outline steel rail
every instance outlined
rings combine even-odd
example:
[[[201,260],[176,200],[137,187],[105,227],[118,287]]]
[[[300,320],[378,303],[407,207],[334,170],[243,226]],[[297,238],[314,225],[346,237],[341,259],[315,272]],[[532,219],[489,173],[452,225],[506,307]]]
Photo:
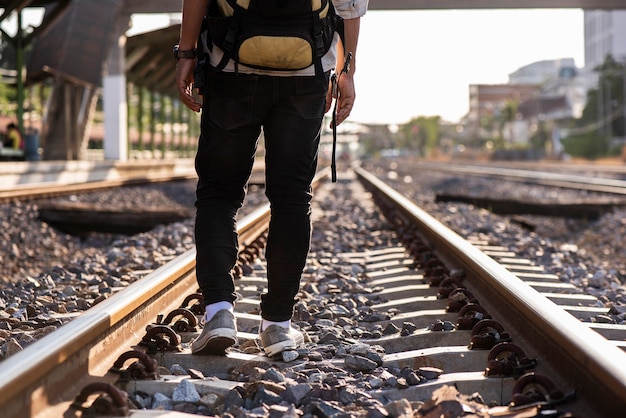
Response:
[[[194,271],[195,261],[195,250],[190,250],[106,300],[98,304],[73,320],[0,364],[0,409],[10,417],[63,416],[78,392],[96,377],[100,380],[118,356],[128,349],[128,341],[139,340],[137,333],[155,320],[159,313],[179,307],[183,296],[190,292],[196,284]],[[128,330],[128,316],[133,318],[132,331]]]
[[[90,192],[116,188],[120,187],[174,181],[191,180],[196,177],[193,175],[175,175],[168,174],[160,175],[144,176],[122,179],[105,180],[81,183],[56,185],[38,184],[23,186],[19,188],[7,190],[0,190],[0,202],[14,200],[18,200],[42,198],[46,198],[71,194]]]
[[[563,173],[580,171],[595,172],[601,176],[602,174],[621,175],[626,175],[626,165],[617,163],[587,162],[548,161],[496,161],[480,162],[488,166],[510,168],[524,169],[532,171],[536,171],[537,169],[550,170],[554,172],[563,172]]]
[[[481,303],[488,311],[501,313],[503,326],[522,331],[531,346],[538,348],[546,360],[568,384],[574,388],[581,399],[593,400],[595,412],[602,411],[608,416],[617,411],[626,410],[626,354],[620,349],[523,282],[519,278],[418,207],[408,199],[363,169],[356,167],[357,176],[372,193],[392,202],[398,211],[418,226],[424,237],[443,260],[452,261],[465,271],[466,277],[464,281],[469,290],[481,295]],[[506,306],[507,312],[501,312],[502,306]]]
[[[0,364],[0,415],[10,417],[31,417],[66,416],[69,407],[82,388],[93,382],[114,381],[118,376],[107,375],[108,370],[119,356],[129,349],[129,341],[141,341],[140,333],[149,325],[154,323],[159,314],[178,308],[184,299],[197,288],[195,273],[195,262],[196,250],[192,249],[93,307],[56,331],[44,337]],[[239,241],[242,246],[251,244],[267,229],[270,217],[270,206],[265,204],[238,222]],[[329,168],[319,172],[313,181],[314,188],[329,176]]]
[[[622,180],[602,178],[597,178],[567,174],[540,172],[529,170],[500,168],[468,165],[455,165],[420,162],[414,167],[439,171],[456,173],[465,175],[486,176],[495,176],[504,177],[516,181],[557,187],[600,192],[621,195],[626,195],[626,181]]]

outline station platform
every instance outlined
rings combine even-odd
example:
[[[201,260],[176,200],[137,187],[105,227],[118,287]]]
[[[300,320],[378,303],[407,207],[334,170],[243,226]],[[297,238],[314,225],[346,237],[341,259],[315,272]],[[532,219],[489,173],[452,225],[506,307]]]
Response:
[[[106,160],[98,161],[9,161],[0,163],[0,190],[8,190],[32,186],[76,184],[99,181],[112,180],[127,180],[136,178],[195,177],[194,158],[176,159],[133,160],[125,161]]]

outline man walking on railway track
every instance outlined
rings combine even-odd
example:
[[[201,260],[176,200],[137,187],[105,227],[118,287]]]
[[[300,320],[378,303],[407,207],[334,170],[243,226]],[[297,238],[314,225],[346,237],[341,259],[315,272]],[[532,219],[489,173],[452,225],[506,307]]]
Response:
[[[266,193],[271,205],[271,218],[266,248],[268,290],[261,297],[260,339],[266,354],[270,357],[303,344],[303,334],[291,326],[291,319],[309,249],[311,236],[310,203],[312,196],[311,183],[316,170],[322,119],[336,96],[334,126],[338,125],[349,116],[355,100],[354,76],[360,19],[366,12],[368,0],[251,0],[246,2],[231,0],[184,0],[180,40],[174,50],[177,60],[176,83],[182,103],[196,112],[202,111],[201,130],[195,162],[198,177],[195,233],[197,253],[197,278],[206,305],[205,322],[201,335],[190,345],[194,354],[222,354],[238,341],[233,305],[237,299],[232,272],[238,256],[237,213],[243,204],[261,130],[265,139]],[[194,87],[199,89],[201,101],[192,95]]]

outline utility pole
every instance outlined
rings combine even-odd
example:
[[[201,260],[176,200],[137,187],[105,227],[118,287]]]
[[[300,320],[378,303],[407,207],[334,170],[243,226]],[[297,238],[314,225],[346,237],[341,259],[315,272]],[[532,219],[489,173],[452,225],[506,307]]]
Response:
[[[622,101],[623,121],[623,125],[622,136],[624,141],[626,142],[626,57],[624,57],[622,66],[622,77],[623,75],[622,84],[623,89],[622,94]]]
[[[608,118],[606,129],[607,137],[609,145],[612,139],[613,133],[612,127],[613,119],[613,107],[611,91],[611,87],[612,77],[604,81],[607,86],[607,99],[606,97],[607,102],[606,106]]]
[[[16,45],[17,89],[17,118],[18,128],[21,133],[24,134],[24,123],[23,119],[24,109],[24,99],[25,95],[24,90],[23,70],[24,66],[24,48],[22,24],[22,9],[17,10],[17,30],[15,47]]]
[[[598,120],[598,134],[603,137],[605,129],[603,120],[604,118],[604,96],[603,92],[604,88],[604,82],[601,74],[599,75],[598,84],[597,106]]]

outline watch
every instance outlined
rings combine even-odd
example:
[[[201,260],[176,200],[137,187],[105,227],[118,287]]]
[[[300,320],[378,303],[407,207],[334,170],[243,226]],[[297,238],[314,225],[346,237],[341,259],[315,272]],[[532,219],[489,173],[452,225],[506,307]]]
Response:
[[[179,49],[179,44],[175,44],[173,50],[174,56],[176,60],[185,59],[189,59],[196,58],[197,56],[197,50],[195,49],[183,50]]]

